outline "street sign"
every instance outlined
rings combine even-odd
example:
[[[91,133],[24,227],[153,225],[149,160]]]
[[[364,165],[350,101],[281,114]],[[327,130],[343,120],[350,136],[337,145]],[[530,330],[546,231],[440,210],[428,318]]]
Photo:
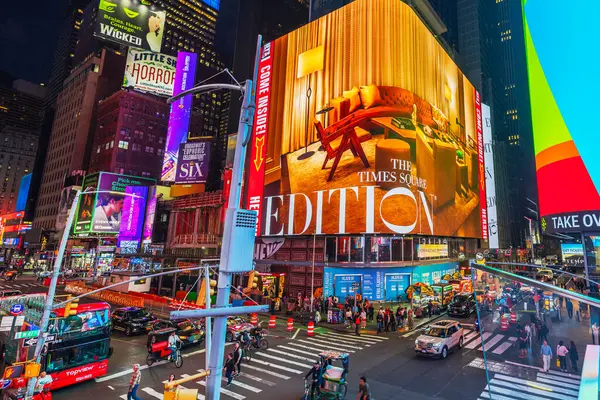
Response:
[[[37,338],[29,338],[31,339],[27,339],[23,342],[24,347],[29,347],[33,346],[37,344],[38,340]]]
[[[0,380],[0,390],[3,390],[9,388],[12,382],[12,380],[10,379],[2,379],[4,380]]]
[[[22,339],[37,338],[39,335],[40,330],[32,330],[30,331],[25,331],[17,332],[15,336],[15,339]]]
[[[13,304],[10,308],[10,313],[15,316],[20,314],[24,311],[24,307],[23,304]]]
[[[24,324],[25,318],[24,314],[16,317],[15,325],[16,327],[20,327]]]
[[[52,334],[53,335],[45,334],[44,333],[45,342],[47,343],[56,341],[56,335]]]

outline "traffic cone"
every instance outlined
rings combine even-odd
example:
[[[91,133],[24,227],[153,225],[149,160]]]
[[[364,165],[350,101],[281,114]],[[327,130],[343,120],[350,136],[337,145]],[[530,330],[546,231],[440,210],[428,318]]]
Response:
[[[309,321],[308,323],[307,332],[307,336],[311,337],[314,336],[314,323],[313,321]]]
[[[258,317],[257,313],[253,313],[251,316],[251,320],[250,323],[255,326],[258,324]]]
[[[289,318],[287,322],[287,329],[286,327],[287,332],[291,335],[293,330],[294,330],[293,322],[293,318]]]
[[[501,330],[503,331],[507,331],[509,328],[509,324],[507,319],[506,319],[503,314],[501,317]]]
[[[273,314],[273,316],[270,316],[269,323],[268,325],[269,329],[274,329],[276,326],[276,318]]]
[[[511,311],[510,318],[510,324],[516,324],[517,322],[517,315],[515,311]]]

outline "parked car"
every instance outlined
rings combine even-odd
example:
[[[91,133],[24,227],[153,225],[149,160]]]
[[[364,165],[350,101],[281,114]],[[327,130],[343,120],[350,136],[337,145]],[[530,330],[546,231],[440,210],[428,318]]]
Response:
[[[452,301],[448,307],[448,315],[453,316],[468,316],[472,313],[476,311],[476,302],[474,298],[473,294],[467,293],[469,294],[461,294],[455,295]]]
[[[536,279],[538,279],[542,281],[550,281],[552,280],[554,276],[554,272],[552,270],[543,268],[538,268],[536,274]]]
[[[227,319],[227,327],[226,340],[229,342],[235,341],[239,336],[242,332],[247,331],[249,332],[254,326],[241,317],[229,316]]]
[[[417,355],[446,358],[449,352],[456,348],[462,348],[464,341],[463,327],[457,321],[447,320],[441,320],[429,326],[415,341],[415,351]]]
[[[159,320],[155,322],[150,329],[149,334],[166,329],[176,329],[175,331],[184,346],[201,343],[205,339],[205,334],[204,330],[199,323],[193,321],[188,319],[181,319],[177,320]]]
[[[134,307],[126,307],[122,308],[119,308],[113,311],[112,316],[112,321],[113,329],[123,331],[128,336],[145,332],[150,331],[157,318],[151,313],[144,308]]]

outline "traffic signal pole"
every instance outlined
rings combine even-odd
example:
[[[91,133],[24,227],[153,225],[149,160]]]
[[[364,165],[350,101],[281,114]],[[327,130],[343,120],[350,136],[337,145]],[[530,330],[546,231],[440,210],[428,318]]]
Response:
[[[69,235],[74,219],[77,210],[81,192],[78,190],[73,201],[63,233],[59,247],[58,254],[55,260],[53,272],[42,316],[38,338],[34,353],[34,358],[38,364],[41,362],[41,352],[43,348],[45,339],[44,335],[47,331],[50,314],[53,308],[53,303],[54,299],[61,266],[64,256]],[[31,399],[33,395],[36,379],[29,379],[26,394],[26,399]]]

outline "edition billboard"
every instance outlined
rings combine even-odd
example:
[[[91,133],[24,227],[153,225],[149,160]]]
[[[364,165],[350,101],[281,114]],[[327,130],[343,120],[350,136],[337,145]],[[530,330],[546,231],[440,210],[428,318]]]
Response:
[[[589,50],[598,47],[596,38],[600,3],[595,1],[565,2],[557,0],[526,0],[523,4],[525,39],[529,77],[531,107],[539,201],[542,229],[547,232],[600,231],[600,159],[597,154],[597,130],[594,124],[593,116],[600,107],[600,82],[597,71],[597,52]]]
[[[132,48],[130,47],[128,52],[123,82],[123,87],[132,88],[137,91],[170,97],[173,93],[175,77],[176,63],[177,58],[170,56],[146,50]]]
[[[97,15],[97,23],[95,33],[97,37],[123,45],[146,49],[158,53],[161,51],[163,35],[165,27],[166,11],[156,6],[145,0],[100,0]]]
[[[264,46],[260,63],[257,90],[257,110],[247,184],[247,209],[261,209],[261,235],[266,236],[309,234],[391,233],[488,238],[484,169],[482,121],[479,94],[409,5],[399,0],[358,0]]]

